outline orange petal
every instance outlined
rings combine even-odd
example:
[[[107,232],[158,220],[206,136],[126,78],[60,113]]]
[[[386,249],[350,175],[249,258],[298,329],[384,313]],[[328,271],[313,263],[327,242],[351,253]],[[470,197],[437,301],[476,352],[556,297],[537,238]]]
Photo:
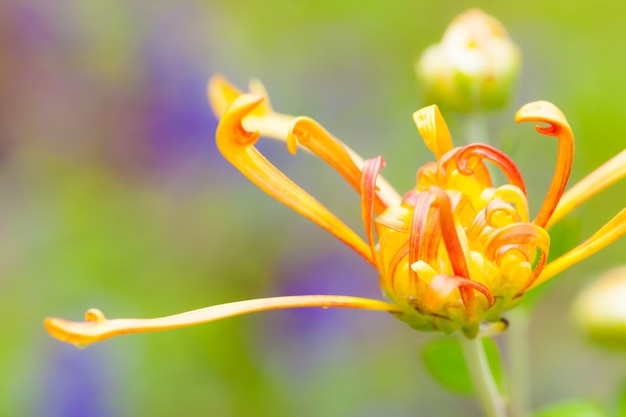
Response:
[[[368,240],[373,258],[377,259],[376,243],[374,235],[373,218],[374,206],[376,191],[376,182],[379,172],[384,166],[384,161],[381,155],[378,157],[364,161],[360,187],[362,216],[367,234]]]
[[[485,246],[485,253],[488,259],[495,259],[496,263],[500,264],[500,259],[508,252],[512,250],[518,251],[523,254],[528,262],[532,262],[531,257],[526,248],[527,246],[531,246],[535,248],[539,251],[539,258],[528,281],[524,283],[517,295],[520,295],[527,291],[536,281],[538,276],[542,273],[548,256],[550,244],[550,238],[545,229],[534,224],[530,223],[513,223],[496,230],[489,238]]]
[[[444,154],[453,148],[451,135],[445,121],[436,105],[432,105],[421,109],[414,113],[413,118],[417,128],[426,145],[435,155],[436,159],[440,159]]]
[[[302,147],[305,151],[314,153],[334,168],[358,191],[360,174],[363,160],[358,154],[328,132],[318,123],[307,117],[296,117],[286,114],[275,112],[269,103],[267,91],[260,81],[252,79],[249,89],[252,94],[263,97],[264,101],[246,115],[242,122],[245,129],[251,131],[259,131],[261,136],[287,142],[288,149],[292,154],[296,152],[297,147]],[[222,116],[230,104],[243,93],[236,88],[220,75],[216,75],[209,80],[208,91],[209,103],[218,117]],[[376,208],[376,212],[381,213],[386,206],[399,204],[401,197],[393,187],[383,178],[379,176]]]
[[[297,117],[292,121],[287,138],[287,146],[289,151],[293,154],[296,152],[298,143],[300,144],[322,159],[339,173],[357,192],[361,192],[360,186],[361,170],[356,164],[345,146],[324,129],[321,125],[311,118],[305,117]],[[374,208],[376,213],[381,214],[387,206],[376,193],[375,195]]]
[[[439,187],[433,186],[429,190],[435,197],[432,205],[439,208],[440,224],[444,243],[454,274],[459,277],[471,279],[464,252],[457,231],[456,224],[453,217],[451,200],[447,193]],[[474,294],[470,288],[466,286],[460,286],[459,290],[469,316],[473,310],[474,300]]]
[[[558,258],[547,264],[532,287],[534,287],[544,282],[573,265],[583,260],[607,246],[626,234],[626,208],[621,210],[618,214],[589,238],[568,252]]]
[[[83,346],[92,343],[101,341],[119,335],[166,330],[186,327],[259,311],[308,307],[323,307],[350,308],[368,310],[385,311],[397,314],[401,313],[400,308],[394,304],[377,300],[345,296],[323,295],[305,295],[246,300],[213,306],[165,317],[148,319],[121,319],[107,320],[101,311],[96,309],[91,309],[87,311],[84,322],[74,322],[58,318],[45,318],[44,325],[47,331],[54,337],[62,341]]]
[[[428,286],[424,296],[424,301],[426,306],[434,310],[440,302],[451,294],[453,290],[459,289],[463,287],[478,291],[484,295],[488,303],[489,307],[493,306],[495,300],[489,288],[478,282],[470,279],[454,276],[450,276],[442,274],[437,274],[431,281]]]
[[[259,132],[250,132],[245,130],[242,125],[242,119],[252,111],[263,101],[263,97],[246,94],[235,99],[221,119],[216,132],[217,145],[224,157],[252,182],[264,191],[281,202],[312,221],[345,243],[373,265],[375,265],[369,246],[355,233],[348,227],[334,216],[329,210],[293,182],[259,153],[253,145],[259,139]]]
[[[568,214],[582,203],[594,195],[626,176],[626,150],[624,150],[606,162],[584,178],[564,193],[557,206],[555,211],[549,221],[547,227],[551,227],[559,220]]]
[[[555,172],[546,197],[542,206],[533,222],[541,227],[545,227],[557,206],[566,186],[571,170],[574,154],[574,139],[572,131],[563,113],[552,103],[545,101],[538,101],[524,105],[515,115],[516,122],[533,122],[546,123],[550,126],[545,126],[537,125],[536,130],[541,134],[550,136],[554,136],[558,138],[558,154]]]
[[[503,173],[511,185],[515,185],[525,194],[527,194],[524,180],[516,164],[505,154],[496,148],[486,144],[475,143],[462,147],[457,154],[457,169],[463,174],[473,175],[473,169],[467,165],[472,158],[487,159],[496,165]],[[486,178],[489,178],[488,171],[484,165],[473,163],[486,172]]]

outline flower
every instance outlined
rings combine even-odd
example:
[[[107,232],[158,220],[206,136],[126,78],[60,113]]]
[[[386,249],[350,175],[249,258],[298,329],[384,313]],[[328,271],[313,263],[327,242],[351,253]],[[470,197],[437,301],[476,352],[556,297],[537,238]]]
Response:
[[[495,109],[503,107],[509,100],[518,76],[520,64],[520,54],[518,48],[510,39],[503,25],[495,18],[478,9],[470,9],[454,19],[448,27],[441,42],[427,48],[416,63],[416,74],[424,86],[427,102],[438,103],[443,107],[460,113],[464,113],[481,109]]]
[[[161,318],[107,320],[98,309],[88,310],[85,322],[73,322],[57,318],[47,318],[44,325],[52,335],[63,341],[83,345],[123,334],[177,328],[256,311],[300,307],[339,307],[390,312],[416,329],[450,333],[460,329],[469,337],[477,336],[483,323],[495,323],[498,329],[502,312],[514,307],[526,292],[611,243],[626,233],[626,208],[622,210],[595,234],[557,259],[547,263],[550,241],[549,228],[588,198],[626,175],[626,149],[565,192],[573,160],[574,140],[567,120],[558,108],[549,102],[539,101],[525,105],[516,114],[516,122],[535,122],[538,133],[558,138],[558,154],[554,176],[542,205],[532,221],[528,208],[526,185],[519,170],[510,157],[486,143],[454,147],[444,119],[435,105],[416,111],[414,118],[418,130],[436,159],[417,170],[416,186],[401,197],[379,174],[384,164],[381,156],[364,161],[311,118],[287,116],[274,111],[261,84],[255,81],[250,86],[251,93],[242,93],[217,75],[209,83],[209,99],[214,112],[221,118],[216,134],[218,148],[227,160],[262,190],[325,229],[358,253],[379,272],[381,287],[388,301],[329,295],[290,296],[234,302]],[[318,156],[338,171],[361,196],[361,211],[367,238],[363,239],[268,161],[254,146],[260,136],[283,140],[293,154],[300,147]],[[508,183],[497,186],[493,184],[486,162],[491,163],[504,174]]]

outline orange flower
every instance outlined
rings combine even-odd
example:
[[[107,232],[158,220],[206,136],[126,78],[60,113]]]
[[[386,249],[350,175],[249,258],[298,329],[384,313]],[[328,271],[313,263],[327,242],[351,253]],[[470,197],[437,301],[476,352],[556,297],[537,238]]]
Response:
[[[99,310],[88,310],[85,322],[72,322],[57,318],[47,318],[44,325],[52,335],[63,341],[84,345],[122,334],[177,328],[256,311],[300,307],[342,307],[390,312],[416,329],[450,332],[460,329],[469,337],[477,336],[483,323],[499,323],[502,312],[515,306],[526,292],[626,234],[626,209],[622,210],[595,234],[556,260],[546,263],[551,239],[547,229],[588,198],[626,175],[626,151],[622,152],[564,193],[573,161],[574,139],[566,118],[554,104],[542,101],[526,104],[516,114],[516,122],[536,122],[538,133],[558,138],[558,155],[554,177],[538,214],[531,220],[528,208],[526,186],[518,168],[508,156],[490,145],[474,144],[455,148],[445,122],[436,106],[429,106],[414,113],[414,122],[436,160],[418,169],[416,186],[401,197],[379,174],[384,164],[382,156],[364,161],[312,119],[279,114],[273,110],[260,83],[251,83],[251,93],[244,95],[220,77],[214,77],[209,84],[209,97],[213,110],[221,118],[216,135],[218,146],[224,157],[260,188],[281,202],[316,223],[357,252],[379,272],[381,287],[388,301],[329,295],[294,296],[249,300],[209,307],[163,318],[107,320]],[[320,203],[294,183],[260,154],[254,145],[261,135],[285,141],[292,154],[300,147],[320,157],[338,171],[361,196],[361,208],[367,239],[363,240]],[[497,186],[493,184],[486,162],[491,163],[504,174],[508,183]]]

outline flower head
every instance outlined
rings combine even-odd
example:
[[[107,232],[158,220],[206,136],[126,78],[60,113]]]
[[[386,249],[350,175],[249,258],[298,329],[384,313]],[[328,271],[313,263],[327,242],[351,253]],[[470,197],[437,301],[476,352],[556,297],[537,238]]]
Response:
[[[441,42],[426,49],[416,64],[416,72],[425,89],[428,102],[439,103],[442,107],[462,113],[484,109],[496,109],[505,105],[511,95],[518,75],[520,64],[520,54],[518,48],[510,39],[504,27],[498,20],[478,9],[471,9],[456,17],[448,27]]]
[[[384,165],[382,157],[363,160],[311,118],[277,114],[270,105],[263,87],[257,81],[251,84],[251,93],[241,93],[221,77],[214,77],[209,84],[209,100],[220,121],[216,135],[218,147],[226,159],[261,189],[326,230],[358,253],[378,271],[380,286],[388,301],[329,295],[292,296],[243,301],[215,306],[163,318],[107,320],[99,310],[89,310],[86,321],[77,323],[55,318],[46,319],[45,326],[53,336],[72,343],[85,344],[122,334],[182,327],[255,311],[299,307],[337,307],[367,309],[390,312],[416,329],[449,332],[460,330],[471,338],[478,333],[483,323],[499,323],[502,312],[515,306],[527,291],[626,234],[626,208],[619,213],[591,237],[562,256],[548,263],[547,258],[550,244],[549,227],[591,196],[626,175],[626,151],[621,152],[565,193],[574,155],[574,137],[565,116],[551,103],[540,101],[525,105],[516,114],[516,121],[539,123],[536,129],[540,134],[558,139],[558,154],[555,171],[545,199],[535,217],[529,214],[526,186],[519,170],[511,159],[496,148],[483,144],[455,147],[445,122],[436,105],[427,107],[413,114],[418,130],[436,159],[417,170],[415,186],[401,197],[379,174]],[[266,159],[254,146],[261,136],[285,141],[291,153],[302,147],[331,165],[361,195],[361,211],[366,233],[365,240],[343,223],[323,205],[292,181]],[[498,185],[493,183],[487,163],[504,173],[506,183]]]

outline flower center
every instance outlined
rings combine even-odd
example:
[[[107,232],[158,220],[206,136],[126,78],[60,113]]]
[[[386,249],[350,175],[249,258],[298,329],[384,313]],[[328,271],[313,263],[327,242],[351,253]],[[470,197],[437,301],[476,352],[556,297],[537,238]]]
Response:
[[[532,283],[544,266],[549,246],[549,236],[543,228],[530,222],[524,182],[519,170],[509,157],[491,146],[479,143],[451,150],[442,156],[437,163],[430,163],[418,170],[416,187],[406,194],[400,206],[390,207],[375,220],[379,240],[378,253],[381,275],[381,284],[388,296],[407,310],[407,322],[421,329],[440,329],[451,332],[460,327],[471,334],[476,332],[482,320],[500,320],[499,313],[517,303],[519,297]],[[490,161],[503,172],[509,183],[498,187],[493,186],[484,160]]]

